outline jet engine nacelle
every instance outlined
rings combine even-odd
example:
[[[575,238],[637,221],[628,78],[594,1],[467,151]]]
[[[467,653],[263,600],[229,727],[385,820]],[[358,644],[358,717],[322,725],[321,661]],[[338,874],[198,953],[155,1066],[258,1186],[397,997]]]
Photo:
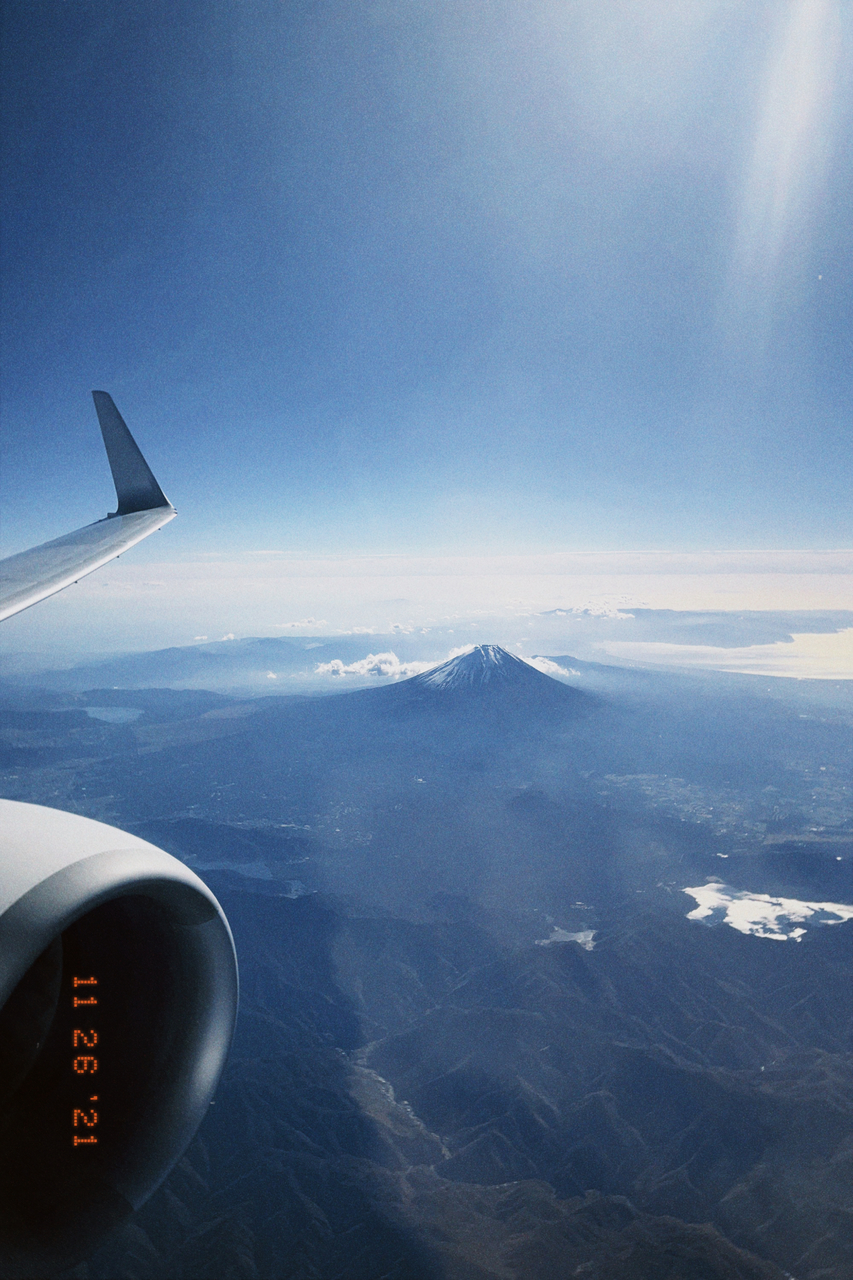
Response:
[[[188,1146],[208,1108],[227,1055],[237,1010],[238,978],[232,935],[220,906],[205,884],[179,861],[149,843],[113,827],[72,814],[14,801],[0,801],[0,1275],[6,1280],[54,1273],[84,1258],[111,1229],[149,1197]]]

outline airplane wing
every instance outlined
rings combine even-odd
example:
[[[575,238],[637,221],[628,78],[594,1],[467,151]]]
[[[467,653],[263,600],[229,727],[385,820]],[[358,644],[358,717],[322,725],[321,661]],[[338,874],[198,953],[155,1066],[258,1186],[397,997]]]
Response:
[[[0,620],[13,615],[66,587],[114,558],[173,519],[177,513],[162,491],[109,394],[94,390],[93,396],[118,498],[117,510],[101,520],[58,538],[0,561]]]

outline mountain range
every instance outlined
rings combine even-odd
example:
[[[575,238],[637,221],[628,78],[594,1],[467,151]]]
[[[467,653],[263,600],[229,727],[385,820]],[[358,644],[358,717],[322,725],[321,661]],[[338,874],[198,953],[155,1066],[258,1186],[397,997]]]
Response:
[[[8,693],[4,713],[4,794],[69,807],[131,828],[185,859],[210,881],[231,918],[241,962],[243,1006],[225,1082],[193,1148],[159,1194],[116,1239],[73,1273],[74,1280],[220,1276],[460,1280],[542,1280],[564,1274],[606,1280],[846,1279],[853,1271],[853,921],[766,934],[773,902],[853,903],[850,715],[844,700],[803,686],[782,695],[749,678],[674,677],[580,666],[584,690],[554,679],[495,646],[484,645],[406,681],[338,696],[242,699],[164,689]],[[684,890],[710,884],[730,894],[737,927],[688,917],[697,901]]]

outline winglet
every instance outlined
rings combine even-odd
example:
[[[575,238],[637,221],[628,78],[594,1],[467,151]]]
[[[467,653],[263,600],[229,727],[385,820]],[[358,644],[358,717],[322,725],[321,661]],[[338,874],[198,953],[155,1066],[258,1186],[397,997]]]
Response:
[[[115,515],[123,515],[164,507],[171,507],[109,394],[97,390],[92,392],[97,414],[117,493],[118,505]]]

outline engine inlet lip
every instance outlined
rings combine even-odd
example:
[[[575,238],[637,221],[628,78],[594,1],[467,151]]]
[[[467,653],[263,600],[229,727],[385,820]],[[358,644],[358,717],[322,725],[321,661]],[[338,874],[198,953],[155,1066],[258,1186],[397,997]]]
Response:
[[[32,887],[0,915],[0,1009],[17,984],[38,957],[60,933],[98,906],[120,896],[139,894],[163,903],[175,917],[176,923],[193,926],[218,918],[233,948],[233,941],[227,921],[218,903],[204,883],[174,857],[151,846],[97,852],[75,860]]]
[[[179,983],[169,1025],[179,1028],[168,1071],[142,1106],[140,1120],[108,1168],[103,1226],[99,1227],[101,1208],[92,1205],[94,1227],[84,1243],[58,1235],[52,1243],[8,1237],[0,1241],[0,1277],[17,1280],[76,1264],[128,1213],[140,1207],[164,1180],[189,1145],[206,1113],[225,1064],[235,1025],[239,992],[236,956],[230,927],[213,893],[189,868],[161,849],[119,829],[73,814],[2,800],[0,842],[0,899],[7,908],[0,913],[0,1011],[42,953],[70,929],[80,927],[101,908],[125,899],[150,904],[153,921],[164,921],[166,932],[157,943],[157,929],[151,939]]]
[[[125,897],[144,897],[164,907],[176,934],[174,945],[191,966],[192,990],[187,993],[187,1020],[184,1033],[183,1058],[161,1100],[158,1122],[151,1126],[148,1140],[136,1150],[124,1176],[114,1186],[135,1209],[147,1200],[186,1148],[204,1116],[223,1069],[232,1038],[238,1003],[238,977],[232,936],[222,909],[202,881],[169,854],[151,847],[97,853],[74,862],[32,888],[0,917],[0,1008],[41,953],[70,926],[104,904]]]

